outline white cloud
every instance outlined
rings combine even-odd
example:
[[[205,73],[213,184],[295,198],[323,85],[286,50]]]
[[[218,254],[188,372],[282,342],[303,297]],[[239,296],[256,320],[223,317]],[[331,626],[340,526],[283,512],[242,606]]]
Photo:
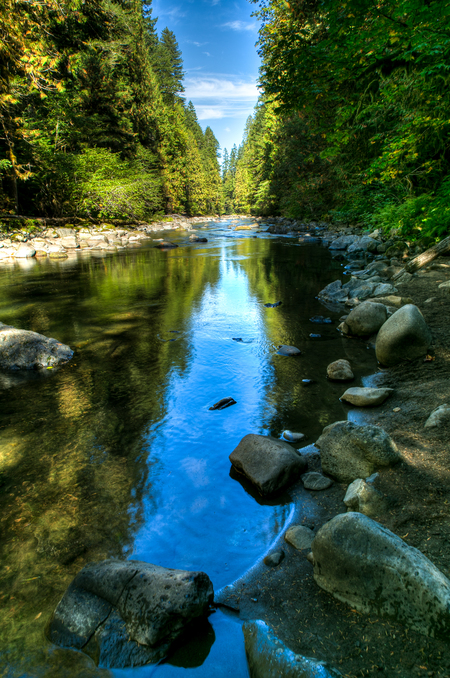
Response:
[[[224,128],[224,131],[228,133],[232,131],[231,130],[229,127],[225,127],[227,128]]]
[[[249,115],[252,111],[258,97],[258,90],[255,79],[244,80],[231,75],[220,75],[212,74],[202,75],[188,76],[185,81],[185,96],[187,101],[191,100],[194,104],[199,120],[229,118],[238,118]]]
[[[209,57],[212,55],[208,52],[206,51],[205,51],[202,53]]]
[[[235,31],[253,31],[257,30],[258,26],[257,22],[246,22],[237,20],[222,24],[223,27],[229,28]]]
[[[192,44],[198,47],[204,46],[208,44],[208,42],[201,42],[190,40],[186,40],[185,42],[189,44]]]

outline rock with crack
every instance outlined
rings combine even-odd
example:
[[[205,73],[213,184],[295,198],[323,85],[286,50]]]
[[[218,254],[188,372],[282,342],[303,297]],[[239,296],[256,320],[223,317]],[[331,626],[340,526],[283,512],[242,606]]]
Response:
[[[315,444],[320,449],[322,469],[326,473],[340,481],[349,483],[358,478],[364,478],[369,476],[379,467],[392,465],[400,461],[401,457],[393,440],[381,427],[372,425],[360,425],[347,421],[338,421],[324,428],[323,432]]]
[[[271,628],[262,620],[244,622],[243,629],[246,654],[250,678],[337,678],[342,675],[326,663],[313,658],[309,658],[292,652],[274,633]]]
[[[351,512],[338,515],[320,528],[312,544],[314,567],[314,579],[320,587],[358,611],[387,617],[425,635],[450,639],[450,581],[418,550],[408,545],[400,538],[372,519],[360,513]]]
[[[377,358],[380,363],[388,367],[395,365],[405,360],[413,360],[425,354],[432,341],[431,333],[419,309],[415,305],[407,304],[395,312],[382,326],[377,336],[375,349]]]
[[[211,581],[205,573],[176,570],[137,561],[109,560],[85,566],[74,579],[56,608],[48,630],[49,640],[62,647],[82,650],[98,659],[98,665],[110,668],[124,668],[158,661],[164,656],[175,639],[180,635],[187,624],[197,618],[207,614],[214,595]]]
[[[70,348],[55,339],[46,337],[35,332],[19,329],[0,323],[0,367],[4,369],[34,369],[52,367],[65,363],[72,358],[73,352]]]
[[[297,480],[301,473],[305,471],[307,466],[306,460],[293,448],[289,444],[268,436],[264,436],[256,434],[247,434],[240,442],[229,457],[232,464],[237,471],[245,475],[263,496],[271,495],[283,489]]]

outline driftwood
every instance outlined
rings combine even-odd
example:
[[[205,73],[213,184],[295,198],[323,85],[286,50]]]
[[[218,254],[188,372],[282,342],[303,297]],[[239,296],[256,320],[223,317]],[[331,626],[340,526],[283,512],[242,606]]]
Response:
[[[391,279],[394,281],[399,278],[404,272],[413,273],[432,261],[440,255],[450,251],[450,236],[447,237],[424,252],[418,255],[408,262],[403,269]]]

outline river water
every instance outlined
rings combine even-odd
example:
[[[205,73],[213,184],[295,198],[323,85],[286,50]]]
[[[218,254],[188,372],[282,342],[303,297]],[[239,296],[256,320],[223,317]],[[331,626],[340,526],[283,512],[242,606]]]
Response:
[[[162,665],[118,671],[99,669],[83,654],[55,648],[46,640],[45,631],[53,609],[73,577],[86,563],[110,557],[130,558],[175,568],[204,570],[217,589],[235,580],[264,555],[291,518],[292,508],[289,493],[264,502],[231,474],[228,456],[244,435],[251,432],[279,437],[284,429],[305,433],[311,444],[328,424],[346,417],[347,408],[338,401],[343,386],[326,382],[326,365],[333,360],[347,357],[349,343],[336,332],[339,314],[328,311],[315,297],[326,284],[342,276],[343,269],[321,245],[301,245],[297,238],[234,230],[250,220],[224,220],[197,227],[208,243],[190,243],[185,231],[169,234],[179,248],[160,252],[151,243],[115,253],[80,255],[61,262],[31,261],[0,267],[0,321],[57,338],[75,349],[74,359],[62,368],[27,374],[0,373],[0,445],[1,557],[0,666],[5,676],[160,677],[247,676],[240,624],[220,612],[214,613],[199,634]],[[375,369],[373,354],[360,344],[352,346],[351,361],[357,378]],[[297,345],[303,355],[291,359],[277,354],[279,344]],[[238,403],[222,411],[210,411],[208,407],[228,395]],[[314,496],[304,491],[302,512],[314,515]],[[309,318],[320,314],[330,318],[332,324],[314,324]],[[264,303],[282,301],[277,308],[265,308]],[[306,387],[301,379],[315,380]]]

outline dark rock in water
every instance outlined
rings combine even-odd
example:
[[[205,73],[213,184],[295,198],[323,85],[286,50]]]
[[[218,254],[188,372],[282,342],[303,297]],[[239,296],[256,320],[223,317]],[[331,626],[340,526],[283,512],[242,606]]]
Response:
[[[240,338],[233,338],[231,339],[237,342],[243,342],[243,339],[239,337]]]
[[[229,458],[235,469],[246,476],[256,487],[262,496],[270,495],[286,487],[297,479],[300,474],[306,470],[307,464],[306,460],[287,443],[281,441],[268,436],[253,434],[247,434],[240,442],[238,446],[234,449]]]
[[[277,301],[279,302],[272,303],[268,303],[264,304],[265,307],[270,308],[274,308],[280,306],[282,303],[282,301]]]
[[[321,338],[321,335],[319,334],[310,333],[309,337],[312,338]]]
[[[157,248],[164,249],[173,248],[177,248],[178,246],[177,244],[169,241],[161,241],[154,246]]]
[[[264,564],[269,567],[275,567],[279,565],[282,561],[284,559],[285,555],[283,551],[276,551],[269,554],[264,558]]]
[[[194,234],[189,237],[189,240],[193,242],[208,242],[208,239],[205,237],[201,237],[199,236]]]
[[[290,650],[274,633],[270,627],[262,620],[246,621],[243,626],[246,653],[250,677],[255,678],[337,678],[342,675],[323,661],[296,654]]]
[[[191,620],[206,615],[213,598],[213,588],[208,576],[202,572],[192,572],[170,569],[138,561],[107,560],[97,564],[90,564],[83,568],[72,582],[56,608],[48,630],[49,640],[62,647],[81,650],[96,658],[100,665],[110,668],[124,668],[157,661],[163,657],[172,643]]]
[[[212,406],[208,408],[210,409],[208,410],[221,410],[226,408],[234,404],[236,404],[236,401],[231,397],[227,397],[222,399]]]
[[[301,351],[297,348],[293,346],[283,345],[282,345],[277,348],[280,349],[276,352],[280,355],[285,356],[296,356],[301,354]]]
[[[329,318],[328,317],[326,318],[323,316],[314,316],[310,318],[310,322],[312,322],[318,324],[331,324],[332,322],[333,321]]]
[[[19,329],[0,323],[0,367],[4,369],[26,369],[49,368],[65,363],[72,358],[73,352],[69,347],[52,338],[49,338],[35,332]]]

